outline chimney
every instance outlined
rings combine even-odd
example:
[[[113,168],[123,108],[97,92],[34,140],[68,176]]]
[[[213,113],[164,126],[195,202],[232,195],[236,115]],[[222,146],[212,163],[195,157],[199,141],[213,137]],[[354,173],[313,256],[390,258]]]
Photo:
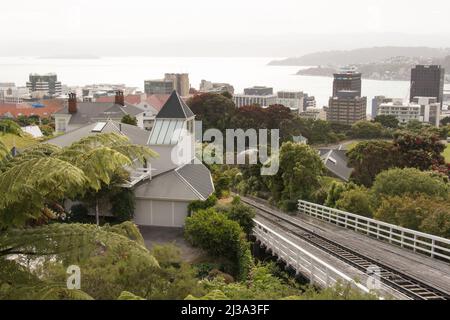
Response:
[[[122,105],[120,106],[125,106],[123,91],[118,90],[117,92],[116,90],[115,100],[115,104]]]
[[[68,106],[68,110],[70,114],[73,114],[77,112],[77,101],[76,94],[74,93],[69,93]]]

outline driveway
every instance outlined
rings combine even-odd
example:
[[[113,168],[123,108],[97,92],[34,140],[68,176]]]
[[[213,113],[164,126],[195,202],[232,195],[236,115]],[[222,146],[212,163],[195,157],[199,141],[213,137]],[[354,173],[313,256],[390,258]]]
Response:
[[[173,243],[174,244],[181,249],[181,256],[184,261],[189,262],[193,262],[202,256],[203,252],[199,249],[192,247],[184,238],[183,234],[184,230],[181,228],[166,227],[146,226],[139,226],[139,229],[144,239],[146,247],[150,250],[155,243],[160,245]]]

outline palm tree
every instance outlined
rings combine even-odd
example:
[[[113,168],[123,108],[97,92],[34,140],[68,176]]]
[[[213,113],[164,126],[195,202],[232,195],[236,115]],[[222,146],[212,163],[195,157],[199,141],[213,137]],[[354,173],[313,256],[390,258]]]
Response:
[[[101,189],[102,185],[110,185],[112,178],[126,166],[131,166],[137,163],[143,163],[149,158],[158,155],[145,146],[131,144],[127,137],[113,133],[90,136],[82,139],[68,147],[62,148],[47,144],[38,145],[25,150],[22,154],[7,162],[0,171],[0,194],[4,195],[0,199],[0,227],[17,226],[23,226],[30,218],[35,220],[48,214],[48,205],[59,201],[64,198],[72,198],[89,190],[97,192]],[[96,216],[97,226],[99,223],[99,208],[96,200]]]

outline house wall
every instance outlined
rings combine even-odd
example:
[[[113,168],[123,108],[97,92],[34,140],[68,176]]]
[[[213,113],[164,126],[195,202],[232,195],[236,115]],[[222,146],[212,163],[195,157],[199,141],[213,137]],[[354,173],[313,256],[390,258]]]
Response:
[[[189,202],[179,201],[143,199],[137,199],[134,217],[134,222],[138,225],[173,227],[184,227],[185,219],[188,215],[188,206]]]

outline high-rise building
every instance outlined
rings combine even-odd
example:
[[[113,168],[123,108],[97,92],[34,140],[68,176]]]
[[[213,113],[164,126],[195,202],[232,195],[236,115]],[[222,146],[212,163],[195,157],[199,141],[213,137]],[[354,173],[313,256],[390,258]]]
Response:
[[[334,74],[333,89],[333,95],[329,100],[329,104],[327,112],[327,121],[350,125],[361,120],[366,120],[367,97],[361,97],[361,93],[362,85],[361,74],[350,70]]]
[[[188,96],[189,94],[190,89],[189,76],[187,73],[166,73],[164,79],[173,81],[174,88],[178,93],[181,96]]]
[[[442,66],[438,65],[417,65],[411,69],[411,76],[410,99],[411,103],[415,97],[435,97],[442,107],[445,75],[445,70]]]
[[[61,95],[62,91],[62,87],[61,83],[57,79],[57,75],[52,73],[43,75],[39,74],[29,74],[29,80],[26,85],[31,93],[41,93],[45,96],[56,96]]]
[[[344,71],[334,74],[333,91],[333,97],[336,97],[339,91],[355,91],[357,96],[361,97],[362,92],[361,91],[361,74],[354,71],[348,70],[349,71]]]
[[[175,90],[176,89],[173,80],[167,80],[164,79],[160,80],[148,80],[144,81],[144,92],[149,95],[156,94],[171,94],[173,90]]]
[[[336,97],[330,97],[329,102],[329,107],[327,111],[327,121],[350,125],[355,123],[361,120],[366,120],[367,118],[366,114],[367,102],[367,98],[363,97],[355,96],[353,91],[340,91]]]

